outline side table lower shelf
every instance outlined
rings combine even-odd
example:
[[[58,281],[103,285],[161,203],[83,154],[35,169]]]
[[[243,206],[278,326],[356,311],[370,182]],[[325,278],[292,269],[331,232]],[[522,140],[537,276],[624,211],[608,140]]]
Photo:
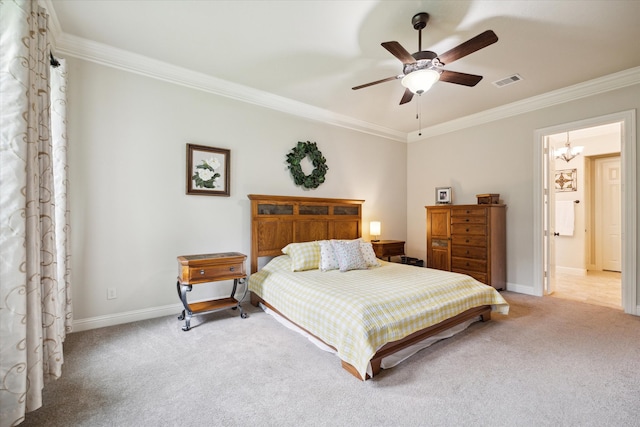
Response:
[[[246,279],[235,279],[232,291],[230,297],[190,303],[187,300],[187,292],[192,291],[192,285],[186,284],[181,284],[179,279],[177,283],[177,290],[184,307],[181,314],[178,316],[178,320],[185,320],[185,324],[182,328],[183,331],[188,331],[190,328],[190,322],[193,315],[199,314],[231,308],[232,309],[239,309],[241,318],[247,318],[247,314],[243,311],[240,300],[234,299],[238,284],[245,284]]]

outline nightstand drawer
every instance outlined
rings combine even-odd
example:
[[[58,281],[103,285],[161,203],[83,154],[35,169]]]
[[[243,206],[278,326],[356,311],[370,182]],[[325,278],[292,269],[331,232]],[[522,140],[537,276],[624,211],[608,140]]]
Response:
[[[244,263],[239,263],[235,264],[231,264],[197,268],[189,268],[187,280],[189,282],[211,281],[238,278],[244,277],[246,274],[244,270]]]
[[[371,242],[376,257],[382,259],[387,258],[388,261],[391,256],[399,256],[404,255],[404,247],[405,243],[404,241],[386,240],[381,240],[376,242]]]

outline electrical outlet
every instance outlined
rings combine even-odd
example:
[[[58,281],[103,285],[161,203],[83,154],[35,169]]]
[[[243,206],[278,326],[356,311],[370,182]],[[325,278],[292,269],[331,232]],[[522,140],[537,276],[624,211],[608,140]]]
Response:
[[[116,288],[108,288],[107,291],[107,298],[108,300],[117,298],[117,293]]]

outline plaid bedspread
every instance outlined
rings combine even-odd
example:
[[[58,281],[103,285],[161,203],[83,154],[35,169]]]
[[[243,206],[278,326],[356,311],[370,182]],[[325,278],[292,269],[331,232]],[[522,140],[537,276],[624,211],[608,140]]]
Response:
[[[381,261],[382,266],[366,270],[353,270],[348,272],[311,270],[299,272],[291,272],[289,256],[283,255],[273,259],[260,271],[251,275],[249,281],[249,289],[261,297],[289,319],[335,348],[340,358],[355,367],[364,379],[370,360],[379,348],[389,342],[396,341],[476,306],[491,305],[493,310],[506,315],[509,309],[508,304],[494,288],[483,284],[466,275]]]

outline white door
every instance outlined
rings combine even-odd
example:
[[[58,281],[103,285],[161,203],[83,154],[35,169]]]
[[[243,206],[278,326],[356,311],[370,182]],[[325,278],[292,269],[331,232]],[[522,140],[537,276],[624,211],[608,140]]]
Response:
[[[544,262],[545,270],[543,280],[543,290],[545,295],[552,294],[555,290],[555,181],[555,155],[554,157],[555,148],[552,144],[549,137],[545,136],[545,158],[544,165],[545,173],[543,197],[546,208],[543,215],[544,229],[544,244],[545,248],[544,253]]]
[[[608,158],[596,159],[596,190],[595,194],[597,210],[596,222],[596,255],[597,263],[604,270],[621,271],[621,167],[620,156]]]

